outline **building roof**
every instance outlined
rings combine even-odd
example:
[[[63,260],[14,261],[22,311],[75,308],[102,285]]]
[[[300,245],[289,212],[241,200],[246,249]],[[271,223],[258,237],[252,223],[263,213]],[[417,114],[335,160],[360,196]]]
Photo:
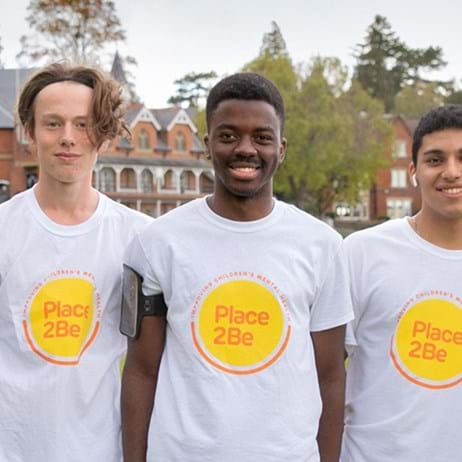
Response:
[[[403,122],[404,122],[408,129],[411,135],[413,135],[414,132],[417,127],[418,123],[419,123],[419,119],[409,118],[402,117]]]
[[[128,82],[123,66],[122,60],[118,52],[119,51],[116,51],[112,65],[112,67],[110,73],[114,79],[118,81],[120,83],[126,85]]]
[[[0,128],[14,128],[15,124],[15,113],[16,101],[22,86],[26,79],[35,69],[0,69]]]
[[[161,126],[161,128],[165,130],[169,125],[177,114],[182,108],[175,106],[172,107],[159,109],[150,109],[153,115]]]

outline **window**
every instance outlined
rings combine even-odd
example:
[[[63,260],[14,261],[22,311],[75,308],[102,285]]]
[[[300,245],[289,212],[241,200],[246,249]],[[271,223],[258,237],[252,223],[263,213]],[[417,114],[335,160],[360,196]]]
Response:
[[[406,142],[403,140],[396,140],[395,143],[393,153],[393,157],[396,158],[406,158],[407,155],[406,150]]]
[[[392,169],[391,172],[391,187],[394,188],[406,188],[407,186],[407,174],[406,170],[402,169]]]
[[[412,215],[412,203],[411,199],[390,199],[390,198],[386,200],[387,206],[387,216],[390,218],[401,218],[405,216],[408,216]]]
[[[115,191],[115,183],[116,185],[115,178],[115,172],[112,168],[104,167],[99,173],[99,190],[103,192],[111,192]]]
[[[176,135],[175,142],[175,150],[178,152],[185,152],[186,150],[186,140],[184,135],[182,132],[178,132]]]
[[[149,193],[153,192],[153,177],[152,173],[148,170],[144,169],[141,176],[142,188],[143,193]]]
[[[214,188],[214,179],[212,174],[207,172],[202,172],[199,179],[200,183],[200,192],[203,193],[209,193],[213,192]]]
[[[163,180],[162,189],[166,189],[170,190],[172,189],[176,189],[176,181],[175,176],[172,170],[168,170],[165,174]]]
[[[134,170],[130,168],[126,168],[124,169],[123,169],[120,175],[120,188],[123,189],[136,189],[136,175]]]
[[[182,192],[187,191],[195,190],[196,185],[195,176],[193,172],[189,171],[184,171],[181,173],[180,180],[181,190]]]
[[[1,180],[0,178],[0,203],[5,201],[9,199],[10,197],[10,184],[8,180]]]
[[[138,137],[138,148],[141,150],[149,150],[150,148],[150,143],[149,136],[146,130],[142,129],[139,134]]]

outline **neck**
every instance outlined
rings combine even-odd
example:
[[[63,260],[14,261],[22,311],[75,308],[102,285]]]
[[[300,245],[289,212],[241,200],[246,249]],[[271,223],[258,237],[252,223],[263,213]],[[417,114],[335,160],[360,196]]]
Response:
[[[51,220],[58,224],[67,225],[75,225],[83,222],[90,218],[96,209],[98,204],[99,197],[97,191],[91,187],[90,181],[80,184],[69,184],[43,181],[39,181],[34,189],[35,196],[41,209]]]
[[[445,219],[440,216],[436,216],[423,210],[413,217],[413,227],[417,234],[425,240],[437,246],[451,250],[462,250],[462,218]]]
[[[210,208],[217,214],[225,218],[236,221],[253,221],[263,218],[271,213],[274,204],[272,196],[268,196],[257,198],[253,197],[249,198],[236,197],[232,198],[228,197],[222,199],[216,192],[207,198],[207,202]]]

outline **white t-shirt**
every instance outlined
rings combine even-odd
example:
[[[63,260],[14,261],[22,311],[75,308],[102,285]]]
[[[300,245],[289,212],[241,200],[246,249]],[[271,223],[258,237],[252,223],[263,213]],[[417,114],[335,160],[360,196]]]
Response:
[[[266,218],[250,222],[236,222],[218,216],[209,209],[205,199],[198,199],[162,216],[135,238],[127,253],[126,262],[144,277],[144,290],[147,295],[162,291],[168,306],[166,344],[161,364],[150,431],[148,461],[185,462],[314,462],[319,460],[316,438],[321,404],[310,331],[320,331],[344,324],[352,318],[341,237],[327,225],[292,206],[276,201],[273,211]]]
[[[355,318],[347,335],[353,347],[347,372],[346,424],[341,462],[456,462],[462,460],[462,283],[462,251],[452,251],[439,248],[420,238],[404,218],[353,234],[345,242],[351,277],[351,287]]]
[[[40,208],[31,189],[0,205],[0,462],[117,462],[121,460],[119,401],[120,385],[120,362],[126,346],[125,339],[119,332],[122,256],[127,244],[139,230],[151,221],[148,217],[125,207],[100,194],[97,210],[86,222],[73,226],[58,225],[49,219]]]

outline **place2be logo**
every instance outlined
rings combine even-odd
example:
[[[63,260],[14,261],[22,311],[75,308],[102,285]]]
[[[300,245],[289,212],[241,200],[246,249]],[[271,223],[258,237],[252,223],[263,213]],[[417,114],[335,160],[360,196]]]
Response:
[[[279,287],[268,278],[262,275],[244,271],[227,273],[216,277],[202,288],[194,302],[192,310],[191,331],[194,345],[203,359],[216,368],[224,372],[237,375],[252,374],[267,368],[276,362],[284,352],[289,341],[291,332],[290,317],[286,299]]]
[[[95,287],[95,277],[91,273],[78,270],[59,270],[52,273],[34,287],[23,307],[23,318],[22,323],[26,341],[31,350],[44,360],[57,365],[77,365],[83,354],[90,346],[98,334],[101,315],[101,305],[100,296]]]
[[[431,389],[442,389],[456,386],[462,382],[462,299],[448,292],[434,290],[417,294],[406,303],[402,311],[391,343],[390,354],[393,363],[401,375],[410,381],[420,386]]]

